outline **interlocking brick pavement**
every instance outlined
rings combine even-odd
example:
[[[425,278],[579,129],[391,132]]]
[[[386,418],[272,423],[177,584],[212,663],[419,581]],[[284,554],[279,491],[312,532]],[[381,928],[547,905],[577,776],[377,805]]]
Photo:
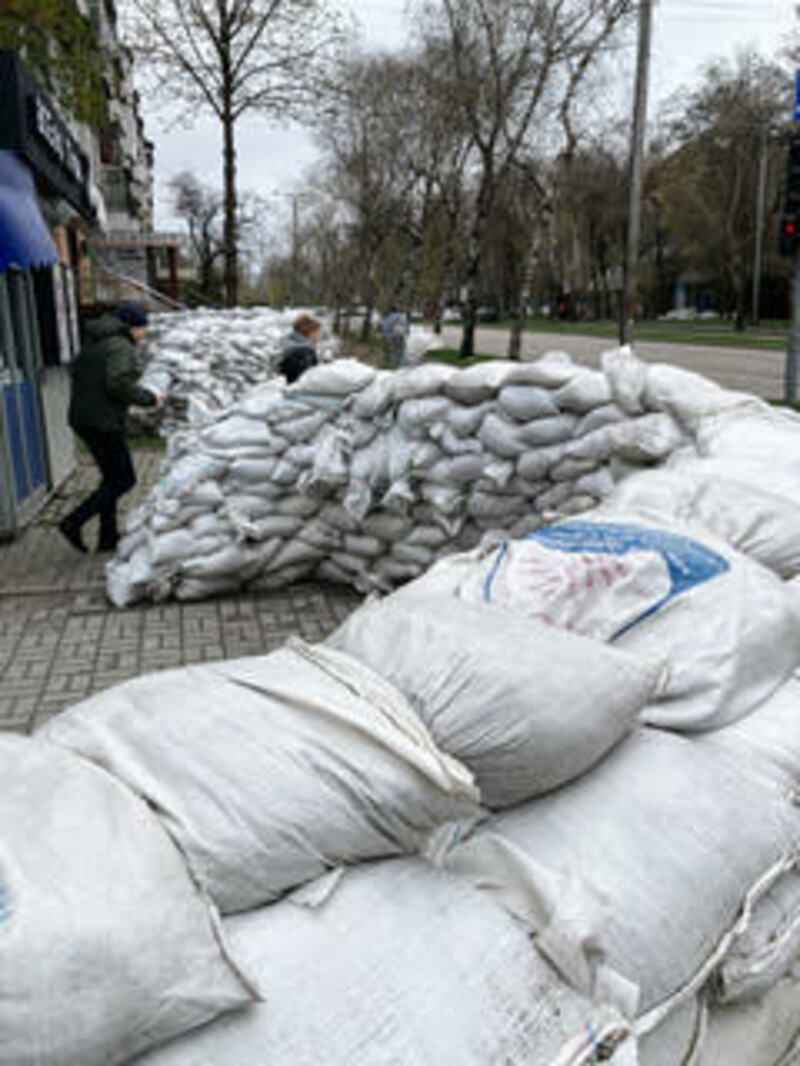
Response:
[[[280,646],[293,633],[311,642],[323,640],[361,601],[352,589],[309,584],[278,591],[259,591],[195,603],[139,606],[122,612],[113,608],[106,599],[104,585],[105,556],[79,554],[61,538],[55,527],[60,518],[95,486],[96,474],[89,460],[82,455],[78,471],[16,542],[0,545],[0,730],[29,732],[76,701],[144,673],[196,663],[261,654]],[[154,449],[139,449],[134,453],[139,483],[124,505],[134,507],[158,477],[162,453]],[[97,533],[87,527],[86,543],[92,543]]]

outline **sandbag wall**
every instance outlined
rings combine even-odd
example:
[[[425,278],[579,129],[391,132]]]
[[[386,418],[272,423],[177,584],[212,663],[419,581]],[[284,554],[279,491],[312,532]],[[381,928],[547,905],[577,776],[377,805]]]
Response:
[[[523,536],[555,513],[574,514],[593,507],[613,490],[616,480],[635,469],[665,460],[688,436],[667,411],[628,412],[615,402],[608,374],[577,367],[564,355],[526,364],[493,361],[461,370],[433,363],[394,372],[377,371],[352,359],[314,368],[290,388],[274,380],[256,388],[204,426],[172,435],[162,478],[142,507],[131,516],[117,559],[108,565],[108,595],[118,607],[144,599],[197,599],[255,583],[272,588],[310,577],[385,591],[419,575],[440,556],[476,545],[488,530]]]
[[[276,372],[276,363],[298,311],[257,308],[228,310],[204,309],[151,316],[143,384],[168,397],[165,409],[156,416],[145,412],[136,412],[136,420],[166,429],[207,418],[232,404],[245,392]],[[334,357],[339,345],[324,322],[325,336],[320,347],[320,357],[324,362]]]

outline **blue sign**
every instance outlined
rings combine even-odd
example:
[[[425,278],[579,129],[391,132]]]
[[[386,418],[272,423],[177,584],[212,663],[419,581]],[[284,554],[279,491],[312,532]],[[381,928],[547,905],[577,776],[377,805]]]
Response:
[[[661,555],[668,568],[671,584],[670,591],[615,635],[613,640],[684,593],[727,572],[731,566],[725,559],[709,548],[687,537],[664,530],[625,523],[612,523],[572,520],[541,528],[521,539],[537,542],[555,552],[600,554],[621,556],[633,551],[655,552]],[[493,586],[508,550],[507,541],[499,548],[492,567],[484,583],[484,601],[491,603]]]
[[[796,122],[800,122],[800,70],[798,70],[796,74],[795,93],[795,101],[793,119]]]

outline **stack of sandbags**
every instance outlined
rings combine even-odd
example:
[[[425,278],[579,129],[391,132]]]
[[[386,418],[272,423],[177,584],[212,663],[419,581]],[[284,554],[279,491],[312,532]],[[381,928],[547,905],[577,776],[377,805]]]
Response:
[[[523,535],[557,512],[568,515],[588,509],[612,492],[617,476],[665,459],[686,440],[673,418],[665,412],[628,415],[614,402],[605,373],[579,368],[563,357],[527,364],[496,361],[461,370],[433,364],[384,373],[350,359],[311,369],[291,388],[274,381],[258,387],[206,426],[173,436],[161,482],[130,521],[127,536],[108,572],[109,596],[120,607],[144,598],[196,599],[258,581],[271,588],[310,576],[356,586],[360,590],[389,589],[420,574],[440,556],[476,545],[489,530]]]
[[[661,470],[638,473],[622,482],[604,504],[605,513],[635,513],[646,517],[701,526],[787,579],[800,573],[800,417],[792,411],[776,409],[753,397],[726,392],[702,378],[665,366],[643,366],[627,353],[606,359],[606,371],[618,402],[634,413],[646,407],[669,411],[679,423],[690,428],[693,446],[677,450]]]
[[[123,784],[90,762],[42,741],[8,735],[0,738],[0,1033],[0,1065],[11,1066],[118,1066],[137,1054],[260,998],[252,985],[232,960],[222,936],[218,915],[190,875],[181,854],[149,806]]]
[[[479,795],[468,770],[440,750],[401,693],[357,661],[330,648],[309,646],[297,640],[267,656],[175,670],[132,681],[77,705],[46,725],[38,735],[71,750],[119,778],[158,811],[197,879],[225,915],[259,906],[348,863],[424,850],[429,834],[443,824],[471,824],[480,816]]]
[[[403,690],[442,748],[468,764],[494,813],[467,841],[440,834],[439,863],[485,890],[529,927],[539,949],[572,986],[592,1000],[614,1003],[637,1032],[642,1066],[735,1062],[774,1066],[800,1025],[797,994],[800,971],[800,838],[800,685],[790,676],[800,663],[800,623],[795,588],[702,530],[678,531],[593,515],[540,530],[528,539],[448,559],[398,593],[357,610],[330,640],[337,648],[368,663]],[[620,744],[625,714],[638,704],[625,684],[657,654],[667,670],[635,716],[660,728],[638,727]],[[608,663],[609,675],[599,668],[599,649],[632,655],[629,665]],[[749,1057],[722,1059],[738,1042]],[[569,639],[587,642],[567,653]],[[516,685],[521,670],[532,679]]]
[[[444,847],[467,837],[484,815],[469,773],[450,751],[463,750],[486,798],[501,807],[572,779],[621,740],[659,685],[660,666],[589,640],[501,619],[490,654],[482,655],[475,635],[486,630],[485,610],[466,611],[461,628],[435,630],[432,644],[419,635],[431,669],[416,677],[414,702],[359,661],[329,646],[311,647],[295,641],[273,655],[151,675],[85,701],[48,723],[36,736],[101,768],[147,801],[174,839],[197,881],[228,918],[222,923],[232,956],[251,975],[265,1004],[165,1047],[143,1062],[248,1066],[258,1062],[378,1066],[385,1062],[526,1066],[585,1066],[594,1061],[636,1066],[636,1040],[624,1013],[627,984],[602,965],[603,984],[578,989],[573,977],[596,962],[591,943],[582,937],[593,915],[585,913],[562,943],[532,945],[529,934],[500,904],[445,871],[418,859],[367,861],[408,852],[438,859]],[[448,663],[446,653],[464,640],[467,654]],[[515,668],[500,679],[501,648]],[[436,681],[449,673],[454,683],[448,692]],[[562,707],[574,701],[580,706],[570,717]],[[580,752],[569,754],[578,728]],[[404,657],[416,655],[413,638]]]
[[[279,354],[291,331],[297,311],[280,311],[259,307],[233,310],[204,309],[152,316],[141,384],[168,398],[166,406],[156,417],[144,412],[136,412],[138,419],[158,417],[161,429],[169,430],[189,422],[202,421],[233,404],[244,392],[276,374]],[[318,351],[323,362],[333,359],[338,344],[330,334],[329,324],[324,322],[325,337]]]
[[[137,1066],[379,1066],[588,1066],[601,1061],[609,1066],[637,1066],[635,1042],[627,1023],[614,1008],[592,1003],[564,983],[531,944],[527,931],[501,908],[471,886],[417,859],[396,859],[362,866],[348,873],[340,887],[320,910],[286,901],[227,920],[224,929],[237,955],[256,976],[265,1002],[137,1059]]]

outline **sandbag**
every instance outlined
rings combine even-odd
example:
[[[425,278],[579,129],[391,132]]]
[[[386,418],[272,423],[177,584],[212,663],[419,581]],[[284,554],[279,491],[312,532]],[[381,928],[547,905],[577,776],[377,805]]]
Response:
[[[205,1023],[221,1013],[243,1007],[257,998],[250,982],[229,959],[214,914],[187,873],[182,856],[145,803],[104,771],[44,741],[6,735],[0,740],[0,1064],[10,1066],[117,1066],[132,1056]]]
[[[796,589],[784,584],[773,574],[701,529],[667,526],[614,513],[612,521],[603,513],[539,529],[522,541],[505,543],[469,577],[461,593],[469,600],[481,600],[585,634],[618,642],[620,646],[646,656],[664,656],[670,673],[662,699],[646,710],[645,721],[668,728],[697,730],[718,728],[748,713],[779,687],[800,661],[800,620]]]
[[[725,478],[725,468],[712,461],[688,458],[668,469],[638,472],[619,483],[603,505],[604,512],[612,513],[616,511],[641,514],[646,517],[702,526],[740,551],[778,573],[781,577],[790,578],[800,573],[800,505],[790,497],[772,492],[761,486],[757,477],[747,481]]]
[[[692,737],[641,727],[587,774],[551,794],[497,815],[470,839],[444,851],[444,866],[481,883],[534,931],[536,941],[557,965],[572,967],[573,980],[586,979],[604,969],[638,990],[637,1033],[652,1031],[706,984],[730,945],[752,889],[795,852],[798,816],[780,782],[725,755],[713,741],[714,734]],[[576,948],[584,946],[585,975],[580,969]]]
[[[566,986],[532,948],[524,930],[480,893],[417,859],[400,859],[365,865],[347,873],[338,890],[318,909],[286,901],[226,921],[226,930],[238,955],[257,975],[265,997],[264,1005],[177,1041],[141,1059],[136,1066],[319,1066],[385,1066],[389,1063],[420,1066],[584,1066],[594,1060],[594,1048],[603,1043],[610,1066],[631,1066],[635,1061],[635,1043],[625,1022],[607,1006],[591,1005]]]
[[[338,865],[422,848],[428,833],[440,823],[477,816],[477,792],[465,768],[437,750],[428,733],[401,695],[369,670],[340,653],[295,641],[268,656],[165,672],[132,681],[77,705],[45,726],[44,736],[100,764],[149,800],[179,844],[196,875],[224,914],[244,910],[264,903]]]
[[[658,688],[661,666],[649,663],[604,644],[486,607],[441,597],[409,601],[391,598],[359,608],[329,639],[329,643],[369,666],[403,692],[429,729],[437,745],[473,770],[484,803],[493,808],[506,807],[555,788],[585,771],[623,737]]]

